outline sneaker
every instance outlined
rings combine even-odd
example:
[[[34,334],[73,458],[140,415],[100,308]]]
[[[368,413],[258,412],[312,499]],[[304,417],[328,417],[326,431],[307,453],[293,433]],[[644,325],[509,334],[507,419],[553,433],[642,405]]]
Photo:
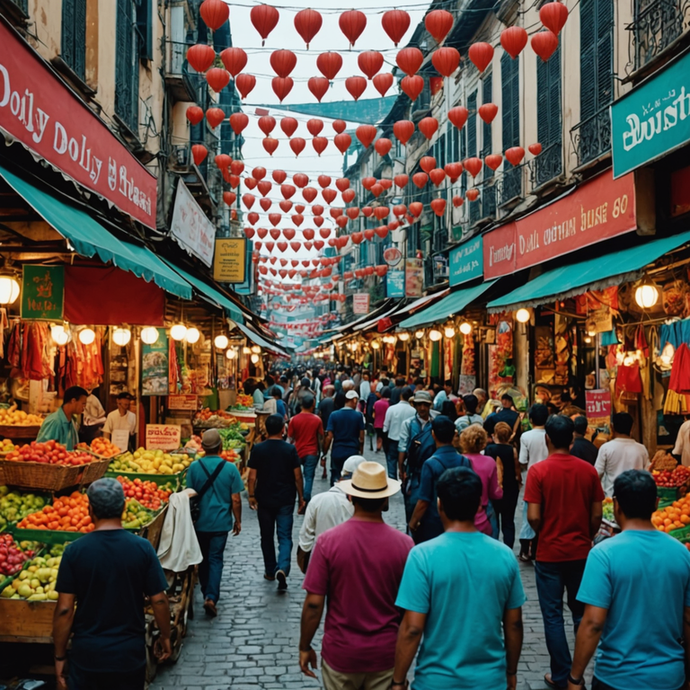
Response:
[[[265,580],[270,581],[275,581],[275,575],[270,575],[265,573],[263,577],[264,577]]]
[[[275,577],[278,582],[278,591],[284,591],[288,589],[287,580],[287,576],[283,570],[278,570]]]
[[[218,614],[215,602],[210,599],[206,599],[203,605],[204,610],[207,615],[211,617],[216,617]]]

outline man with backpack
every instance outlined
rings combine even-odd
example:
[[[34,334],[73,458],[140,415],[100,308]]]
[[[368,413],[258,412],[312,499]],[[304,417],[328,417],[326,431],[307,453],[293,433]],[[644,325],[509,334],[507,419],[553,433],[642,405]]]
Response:
[[[409,524],[418,499],[422,467],[425,461],[433,455],[436,449],[436,445],[432,435],[431,414],[432,399],[430,394],[426,391],[417,391],[411,401],[415,409],[415,415],[404,421],[401,428],[398,445],[400,474],[403,481],[403,493],[405,500],[406,519]]]
[[[197,492],[198,517],[195,523],[195,528],[203,559],[199,567],[199,579],[204,600],[204,609],[209,616],[215,617],[217,613],[217,604],[220,594],[220,584],[223,567],[223,559],[228,533],[232,530],[234,536],[240,535],[241,527],[241,507],[240,492],[245,489],[238,470],[234,464],[220,457],[222,441],[217,429],[210,429],[205,432],[202,438],[202,446],[205,456],[190,465],[187,475],[187,487]]]

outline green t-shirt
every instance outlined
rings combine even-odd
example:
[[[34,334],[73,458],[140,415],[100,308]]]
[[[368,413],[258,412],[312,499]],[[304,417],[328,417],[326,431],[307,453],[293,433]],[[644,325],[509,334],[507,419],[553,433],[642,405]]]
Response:
[[[75,423],[71,420],[67,419],[61,407],[55,412],[47,416],[42,425],[37,436],[37,442],[45,442],[51,440],[57,441],[65,446],[68,451],[74,450],[78,443],[78,432]]]

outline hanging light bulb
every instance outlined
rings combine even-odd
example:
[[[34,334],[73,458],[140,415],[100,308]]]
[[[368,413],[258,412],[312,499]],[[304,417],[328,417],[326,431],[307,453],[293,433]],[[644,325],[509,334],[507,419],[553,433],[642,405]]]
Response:
[[[520,323],[526,323],[530,320],[531,316],[529,309],[521,308],[515,314],[516,320]]]
[[[351,346],[352,351],[356,351],[358,348],[358,342],[353,342]]]
[[[432,342],[436,342],[440,340],[443,337],[441,332],[435,329],[432,329],[429,333],[429,337]]]
[[[170,329],[170,335],[173,340],[180,341],[184,339],[186,335],[187,331],[187,327],[181,323],[173,325]]]
[[[472,325],[468,322],[463,322],[459,327],[460,332],[464,335],[468,335],[471,333],[472,329]]]
[[[159,337],[159,333],[158,328],[154,327],[146,327],[142,329],[140,336],[142,341],[142,342],[149,345],[153,344],[157,341]]]
[[[399,339],[404,342],[408,341],[410,337],[410,334],[405,332],[398,334]]]
[[[259,362],[260,358],[261,357],[257,354],[252,354],[250,360],[251,358],[251,362],[255,364]]]
[[[131,330],[127,328],[122,327],[118,327],[113,330],[112,335],[113,342],[117,345],[121,347],[126,346],[130,342],[131,338]]]
[[[645,279],[635,290],[635,300],[638,306],[643,309],[648,309],[654,306],[658,302],[659,296],[659,290],[655,283],[649,279]]]
[[[259,354],[261,353],[261,349],[260,346],[255,345],[251,347],[251,352],[255,354]]]
[[[191,328],[186,331],[185,339],[189,344],[193,344],[199,341],[200,337],[200,331],[196,328]]]
[[[244,346],[242,351],[244,355],[245,354],[251,354],[251,349],[249,348],[250,347]]]
[[[454,327],[450,326],[445,328],[444,333],[445,337],[449,339],[454,337],[456,333]]]
[[[79,333],[79,339],[81,343],[85,345],[89,345],[93,343],[96,335],[94,330],[88,327],[83,329]]]
[[[420,330],[422,329],[416,331],[415,336],[418,340],[423,338],[424,336],[424,330]]]
[[[378,341],[374,341],[371,343],[371,347],[375,350],[377,350],[380,348],[380,344]]]
[[[590,344],[592,341],[592,337],[588,335],[584,337],[584,341],[586,344]]]
[[[14,303],[18,297],[20,292],[20,287],[18,282],[14,276],[6,274],[4,275],[0,275],[0,304],[5,305]]]
[[[219,335],[215,337],[214,342],[215,347],[220,350],[223,350],[227,348],[229,342],[228,338],[224,335]]]
[[[226,351],[226,356],[229,360],[233,360],[237,358],[237,350],[233,348],[231,348]]]
[[[71,334],[68,328],[67,330],[64,325],[60,324],[51,326],[51,336],[56,345],[63,346],[67,344],[71,338]]]

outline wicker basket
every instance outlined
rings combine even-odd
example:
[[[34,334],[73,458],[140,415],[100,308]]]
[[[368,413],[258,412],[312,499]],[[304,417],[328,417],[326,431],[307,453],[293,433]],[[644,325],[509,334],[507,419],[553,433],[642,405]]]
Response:
[[[84,473],[81,479],[81,484],[89,484],[103,477],[107,472],[110,462],[110,458],[104,458],[98,455],[96,459],[85,466]]]
[[[62,489],[80,484],[85,469],[84,465],[74,466],[21,461],[15,460],[2,460],[0,464],[0,471],[3,475],[5,484],[21,488],[51,491],[58,491]]]

